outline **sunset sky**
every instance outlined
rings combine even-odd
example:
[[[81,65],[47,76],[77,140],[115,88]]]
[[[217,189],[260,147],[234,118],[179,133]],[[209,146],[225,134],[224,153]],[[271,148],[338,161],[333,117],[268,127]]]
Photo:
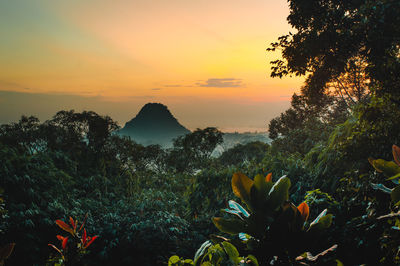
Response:
[[[18,120],[22,114],[38,116],[42,120],[48,119],[58,111],[63,109],[92,110],[104,115],[109,115],[122,126],[135,115],[146,102],[160,102],[166,105],[182,124],[190,129],[214,126],[227,131],[265,130],[269,120],[287,108],[292,94],[300,88],[303,79],[296,78],[271,79],[269,61],[278,58],[279,54],[267,53],[265,49],[280,36],[291,30],[286,20],[289,11],[286,0],[130,0],[0,0],[0,124]]]

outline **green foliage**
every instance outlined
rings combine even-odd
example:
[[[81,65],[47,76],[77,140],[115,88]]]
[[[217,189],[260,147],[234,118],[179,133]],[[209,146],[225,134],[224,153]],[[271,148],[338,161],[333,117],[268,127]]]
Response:
[[[348,115],[348,111],[335,97],[326,95],[320,99],[318,103],[309,103],[306,96],[293,94],[291,102],[291,107],[279,116],[271,120],[268,125],[269,137],[274,140],[273,144],[280,152],[305,154],[310,151],[312,147],[321,142],[327,140],[334,126],[345,121]]]
[[[235,236],[229,239],[212,235],[212,241],[197,258],[208,264],[220,261],[232,263],[240,259],[240,263],[254,263],[251,253],[264,265],[272,260],[276,264],[314,263],[316,256],[321,264],[332,260],[329,256],[318,255],[332,252],[332,243],[338,243],[337,255],[346,264],[377,263],[381,260],[388,264],[396,262],[399,222],[397,216],[375,219],[383,216],[396,214],[397,208],[385,189],[392,191],[393,183],[398,180],[396,163],[385,161],[393,157],[386,148],[399,141],[397,119],[400,114],[395,104],[388,98],[373,97],[369,103],[356,108],[351,118],[336,128],[328,140],[311,141],[302,148],[300,135],[310,140],[322,132],[307,125],[297,130],[299,138],[278,137],[270,147],[261,143],[251,143],[226,151],[221,158],[215,159],[210,156],[193,156],[190,167],[178,172],[176,162],[187,164],[176,157],[171,161],[173,150],[166,151],[157,146],[143,146],[113,134],[111,125],[108,133],[92,132],[92,145],[86,137],[89,131],[88,120],[96,120],[97,115],[83,116],[68,112],[44,123],[32,118],[24,118],[20,122],[0,127],[0,187],[5,188],[3,195],[8,210],[2,236],[3,243],[17,242],[18,247],[7,262],[18,265],[44,264],[50,253],[47,243],[54,241],[55,230],[52,221],[67,214],[80,218],[89,213],[86,229],[101,235],[87,255],[87,265],[133,264],[150,265],[161,264],[174,254],[190,258],[208,235],[217,233],[219,229]],[[323,229],[332,223],[332,215],[326,215],[317,219],[319,223],[300,223],[308,217],[315,217],[327,207],[336,217],[329,231]],[[383,158],[374,164],[379,170],[388,172],[385,178],[372,172],[367,157]],[[223,241],[235,247],[239,255],[233,259],[225,251]],[[288,201],[301,202],[304,196],[310,208],[307,213],[304,203],[296,207]],[[268,168],[274,176],[289,175],[278,180],[266,178]],[[242,172],[255,179],[246,178],[244,174],[235,174],[234,190],[230,189],[233,173]],[[172,263],[188,264],[193,262],[174,257]],[[244,203],[229,201],[236,193]],[[99,122],[102,131],[109,122]],[[215,227],[209,220],[215,216],[221,216],[214,219]],[[221,208],[224,215],[216,215]],[[321,248],[329,248],[319,254]],[[370,182],[380,187],[371,187]],[[397,195],[397,190],[393,190],[393,196]],[[305,152],[312,146],[311,152]]]
[[[16,242],[18,247],[8,261],[12,265],[43,265],[51,251],[46,244],[53,242],[56,233],[52,221],[67,214],[77,217],[83,217],[87,212],[90,216],[85,226],[89,232],[97,232],[101,237],[92,248],[92,252],[86,255],[88,265],[132,264],[155,265],[179,250],[182,255],[189,255],[204,240],[204,236],[189,224],[185,219],[187,211],[186,190],[190,182],[190,176],[169,174],[166,169],[163,150],[156,146],[145,147],[137,144],[128,139],[113,135],[114,122],[90,112],[79,114],[72,112],[60,112],[51,120],[41,123],[35,118],[23,119],[19,122],[0,126],[0,186],[4,188],[4,199],[7,204],[8,216],[1,239],[3,243]],[[104,119],[103,123],[97,120]],[[104,131],[108,127],[108,133]]]
[[[398,180],[396,163],[388,162],[391,158],[390,148],[393,143],[400,143],[399,134],[399,74],[400,69],[398,27],[400,5],[398,1],[307,1],[289,0],[290,14],[287,21],[296,29],[296,33],[280,37],[269,50],[281,49],[283,59],[273,61],[272,76],[298,75],[307,77],[299,98],[292,100],[292,107],[285,113],[271,122],[270,131],[275,139],[270,149],[277,154],[284,153],[291,157],[297,157],[302,173],[299,179],[292,182],[310,190],[307,199],[314,209],[324,208],[328,205],[335,215],[335,224],[321,244],[333,239],[339,243],[338,254],[345,265],[372,264],[398,265],[399,261],[398,256],[398,234],[396,216],[379,219],[390,209],[393,216],[398,208],[395,204],[398,200],[398,190],[392,184]],[[386,180],[379,174],[372,172],[367,160],[370,157],[383,159],[374,162],[374,167],[379,171],[386,172]],[[327,115],[336,105],[338,110],[329,123],[323,108],[328,108]],[[270,164],[277,160],[266,157],[264,161]],[[319,107],[322,115],[311,113]],[[333,96],[337,104],[325,100]],[[342,123],[350,110],[348,119]],[[292,164],[282,163],[286,167]],[[341,204],[335,204],[333,198]],[[286,162],[280,159],[278,163]]]
[[[175,256],[171,256],[168,262],[168,266],[181,266],[194,265],[192,260],[190,259],[182,259],[178,257],[180,256],[173,255]]]
[[[256,256],[262,265],[270,261],[277,257],[276,262],[282,264],[293,263],[298,255],[310,248],[319,233],[330,226],[332,222],[332,215],[328,214],[324,211],[310,224],[305,223],[308,217],[309,211],[307,204],[303,203],[296,208],[293,204],[288,201],[289,197],[290,180],[285,176],[282,177],[275,182],[272,182],[270,175],[265,178],[260,175],[256,176],[254,181],[240,173],[235,173],[232,178],[232,188],[235,194],[246,204],[250,211],[248,212],[236,202],[232,201],[229,202],[230,209],[223,210],[235,216],[229,219],[218,217],[213,218],[213,222],[220,231],[234,235],[238,234],[243,241],[244,247]]]
[[[372,187],[385,193],[389,193],[391,200],[391,206],[390,204],[391,213],[378,217],[377,220],[387,220],[387,223],[392,227],[382,226],[387,228],[382,234],[382,239],[385,239],[381,245],[385,252],[385,256],[381,258],[381,262],[388,263],[388,262],[399,263],[400,259],[398,255],[400,251],[398,245],[400,238],[398,233],[400,222],[398,218],[400,201],[400,187],[399,183],[400,173],[400,148],[394,144],[392,147],[392,151],[394,162],[381,159],[376,160],[371,158],[369,160],[370,164],[374,167],[377,172],[382,173],[386,176],[387,179],[386,184],[389,180],[398,185],[392,189],[387,187],[383,183],[377,184],[371,183]]]
[[[245,258],[240,256],[238,251],[235,246],[230,243],[226,241],[221,242],[213,245],[210,243],[202,253],[198,253],[195,259],[195,265],[205,265],[203,266],[210,265],[258,265],[257,259],[253,256],[249,256]]]
[[[289,0],[290,14],[287,21],[296,29],[296,33],[281,36],[268,50],[282,49],[282,59],[273,62],[271,75],[279,77],[291,75],[307,76],[299,97],[292,99],[292,107],[270,123],[270,130],[274,139],[270,149],[276,154],[282,153],[292,157],[296,157],[301,167],[296,168],[302,173],[293,183],[312,191],[306,198],[314,204],[313,209],[325,208],[328,204],[335,215],[335,224],[326,240],[334,239],[339,243],[338,254],[346,265],[365,264],[398,264],[398,232],[377,217],[382,217],[388,208],[393,212],[397,211],[398,189],[392,190],[393,184],[398,180],[396,163],[388,162],[391,158],[390,148],[393,143],[400,143],[399,132],[400,128],[399,93],[399,73],[400,69],[398,28],[400,5],[399,1],[324,1],[311,1]],[[390,180],[383,180],[381,174],[372,173],[367,158],[383,158],[373,164],[378,171],[384,171]],[[267,157],[263,160],[270,164],[277,160]],[[279,158],[283,166],[294,166]],[[337,200],[341,204],[335,205],[328,195]],[[397,218],[390,218],[392,227]],[[328,114],[338,106],[337,113]],[[321,109],[316,114],[311,111]],[[300,188],[298,195],[304,193]],[[320,190],[330,194],[325,195]]]
[[[400,195],[400,150],[394,146],[391,155],[390,146],[400,143],[399,76],[400,69],[399,46],[400,2],[391,0],[365,1],[326,0],[318,1],[289,0],[289,23],[296,29],[296,33],[280,37],[271,49],[282,49],[282,59],[274,62],[272,76],[297,75],[308,77],[299,95],[293,95],[290,109],[269,123],[269,135],[275,141],[269,146],[260,142],[239,145],[225,152],[216,160],[210,154],[222,141],[222,133],[214,128],[199,129],[175,140],[173,149],[165,150],[155,145],[145,147],[115,134],[119,126],[108,117],[89,112],[62,111],[44,123],[33,117],[23,117],[18,122],[0,126],[0,187],[4,188],[0,196],[0,265],[6,257],[9,265],[43,265],[51,252],[46,244],[55,240],[54,220],[67,214],[78,218],[90,213],[85,228],[102,236],[86,255],[86,265],[162,265],[169,258],[168,265],[283,265],[298,264],[343,265],[328,255],[337,248],[331,243],[338,243],[337,256],[346,265],[399,265],[400,221],[399,215]],[[75,242],[66,241],[76,247],[83,240],[81,234]],[[282,178],[272,180],[265,169]],[[174,254],[189,257],[194,255],[194,260],[182,259]],[[234,194],[241,199],[240,203],[230,200]],[[305,195],[305,202],[296,207],[291,201],[300,203]],[[212,235],[219,230],[227,235],[221,236]],[[367,158],[383,158],[369,160],[377,172],[368,164]],[[14,241],[18,246],[10,257]],[[319,216],[312,222],[307,222],[309,217]],[[208,234],[212,240],[204,242]],[[326,207],[333,214],[326,214]]]
[[[400,129],[400,123],[398,119],[400,111],[396,105],[388,97],[373,97],[369,103],[365,105],[360,105],[351,117],[344,123],[335,128],[326,144],[317,146],[305,156],[305,162],[309,172],[314,176],[312,186],[320,188],[329,193],[335,192],[339,185],[339,180],[345,176],[359,176],[370,173],[370,167],[368,163],[368,157],[382,156],[384,160],[391,158],[390,150],[391,144],[400,142],[400,138],[397,133]],[[364,182],[366,186],[369,186],[368,182]]]
[[[269,148],[269,145],[265,143],[257,141],[258,142],[252,142],[245,144],[238,144],[232,148],[224,151],[218,159],[218,161],[224,166],[228,166],[239,165],[243,163],[248,163],[252,161],[257,163],[261,162]]]
[[[231,168],[218,170],[218,169],[211,168],[203,170],[192,178],[191,184],[188,190],[188,202],[191,216],[207,216],[206,221],[209,222],[209,220],[217,211],[225,206],[228,199],[233,196],[232,191],[226,185],[230,182],[232,174],[234,173],[235,169]],[[213,190],[209,188],[213,186]]]
[[[392,180],[394,183],[398,184],[400,179],[400,158],[399,154],[400,150],[399,146],[393,145],[392,150],[393,155],[395,160],[395,162],[391,161],[386,161],[382,159],[377,159],[375,160],[371,158],[370,157],[369,161],[374,168],[379,172],[383,173],[387,178],[388,176],[388,180]],[[399,205],[400,203],[400,185],[399,185],[394,188],[390,190],[391,189],[387,189],[391,196],[392,201],[395,205]],[[381,187],[383,188],[383,184]]]
[[[301,202],[306,192],[307,191],[313,189],[312,179],[313,177],[309,170],[306,167],[303,157],[298,153],[294,153],[281,152],[278,148],[273,142],[270,151],[266,155],[260,165],[263,170],[267,169],[271,172],[273,176],[281,176],[286,175],[291,177],[290,199],[294,202]],[[261,173],[257,172],[252,175],[254,175]],[[264,170],[263,174],[267,174]]]
[[[219,243],[214,244],[210,241],[205,241],[196,253],[195,257],[194,262],[189,259],[184,260],[175,255],[169,259],[168,265],[196,265],[200,266],[223,265],[252,265],[257,266],[259,265],[257,260],[254,256],[250,255],[246,257],[241,257],[238,251],[235,246],[230,243],[226,241],[219,241]]]
[[[307,191],[305,196],[304,198],[306,203],[310,206],[311,210],[311,213],[316,214],[319,211],[326,209],[337,212],[340,207],[340,206],[339,202],[335,200],[332,196],[325,192],[323,192],[319,189],[316,189],[311,191]],[[317,212],[314,212],[315,209]]]
[[[0,189],[0,235],[3,234],[7,225],[7,211],[5,207],[5,204],[3,196],[4,191],[1,187]]]
[[[3,192],[4,192],[2,188],[0,188],[0,235],[4,234],[4,232],[7,228],[7,222],[6,224],[7,214],[7,210],[5,209],[5,205],[3,197]],[[3,245],[3,243],[0,247],[0,265],[4,265],[6,259],[8,259],[11,255],[15,246],[15,243],[10,243]]]
[[[295,263],[297,257],[308,249],[312,248],[321,233],[331,225],[333,216],[325,210],[311,223],[307,223],[309,212],[308,206],[305,202],[296,207],[288,201],[289,197],[290,180],[285,176],[273,182],[270,174],[265,177],[259,173],[253,180],[239,172],[234,172],[231,180],[232,190],[248,207],[249,211],[233,200],[228,201],[229,207],[221,210],[233,216],[229,218],[223,217],[212,217],[213,224],[222,232],[239,237],[231,240],[219,236],[211,235],[212,241],[206,241],[197,251],[194,260],[194,265],[251,265],[266,264],[273,260],[275,264],[286,265],[290,263]],[[175,265],[182,265],[183,261],[177,255],[170,258],[178,264]],[[241,252],[251,253],[256,256],[239,257]],[[215,197],[220,193],[214,193]]]
[[[232,166],[228,168],[218,166],[205,169],[193,176],[191,183],[187,190],[188,212],[187,218],[190,218],[194,227],[202,231],[205,236],[216,232],[215,227],[210,227],[210,219],[218,213],[220,209],[222,209],[226,207],[230,198],[234,196],[230,185],[233,173],[240,171],[250,175],[256,175],[260,173],[264,174],[261,165],[255,165],[253,164],[245,165],[240,164],[239,166]]]
[[[327,142],[314,147],[304,158],[306,172],[308,172],[311,187],[318,188],[332,196],[341,204],[334,208],[330,208],[335,214],[336,222],[331,234],[327,239],[337,239],[339,247],[338,254],[345,264],[373,263],[378,264],[381,258],[386,258],[386,263],[393,263],[393,256],[384,253],[392,249],[383,248],[386,244],[381,238],[385,231],[394,230],[377,222],[374,218],[384,215],[387,209],[391,207],[390,195],[383,191],[392,187],[392,180],[385,181],[378,175],[373,173],[368,161],[369,157],[380,157],[386,160],[392,157],[389,151],[393,143],[399,143],[399,136],[396,132],[400,129],[400,125],[397,118],[400,114],[396,105],[388,97],[373,97],[369,103],[358,106],[351,118],[336,128]],[[367,256],[357,260],[354,256],[347,255],[349,249],[355,254],[367,254]],[[394,163],[384,163],[386,170],[394,169]],[[327,201],[321,202],[321,206],[315,208],[326,208]],[[378,185],[371,187],[371,183]],[[387,179],[392,175],[388,174]]]
[[[217,128],[211,127],[203,129],[198,129],[191,133],[179,137],[174,140],[174,147],[169,152],[167,159],[169,165],[176,171],[180,173],[185,172],[190,173],[205,166],[209,161],[211,154],[217,145],[223,143],[222,133]]]
[[[388,92],[395,95],[399,95],[399,85],[398,75],[400,67],[399,55],[399,23],[400,3],[396,1],[381,0],[377,1],[357,1],[335,0],[311,1],[289,0],[290,13],[288,20],[289,24],[296,29],[296,33],[281,36],[272,46],[269,50],[282,49],[283,60],[273,61],[271,76],[276,76],[280,77],[293,74],[298,76],[309,75],[303,93],[309,97],[314,98],[326,89],[325,85],[347,71],[347,67],[353,60],[362,59],[366,67],[366,74],[374,84],[379,84],[379,91]]]

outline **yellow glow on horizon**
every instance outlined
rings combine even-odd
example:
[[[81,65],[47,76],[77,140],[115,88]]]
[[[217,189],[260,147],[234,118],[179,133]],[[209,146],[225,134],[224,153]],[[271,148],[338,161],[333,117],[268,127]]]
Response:
[[[0,2],[0,9],[7,11],[5,16],[0,17],[0,34],[7,37],[0,44],[0,91],[78,95],[88,97],[98,97],[103,101],[127,103],[153,101],[184,104],[185,102],[214,101],[251,104],[288,102],[292,94],[300,88],[304,78],[273,79],[269,77],[270,69],[269,62],[277,58],[279,53],[266,53],[266,48],[281,35],[286,34],[290,29],[286,21],[288,9],[286,0],[255,0],[250,2],[245,0],[194,1],[180,0],[134,0],[91,0],[83,1],[79,0],[41,1],[22,0]],[[214,84],[207,84],[214,79]]]

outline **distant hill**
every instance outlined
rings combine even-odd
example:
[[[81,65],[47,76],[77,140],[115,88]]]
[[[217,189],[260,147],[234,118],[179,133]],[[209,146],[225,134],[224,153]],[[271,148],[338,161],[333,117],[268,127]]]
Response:
[[[180,124],[177,120],[171,113],[166,106],[160,103],[148,103],[144,105],[135,118],[126,123],[124,127],[119,132],[120,135],[130,136],[136,142],[144,145],[159,144],[164,147],[172,147],[172,140],[177,137],[183,135],[190,133],[190,131]]]

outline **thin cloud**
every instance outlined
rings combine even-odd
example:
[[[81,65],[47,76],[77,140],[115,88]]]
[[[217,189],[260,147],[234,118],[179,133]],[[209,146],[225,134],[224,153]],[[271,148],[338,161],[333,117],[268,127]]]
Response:
[[[176,84],[173,84],[169,85],[164,85],[164,87],[171,88],[169,87],[173,88],[177,87],[181,87],[184,85]]]
[[[5,90],[24,90],[28,89],[24,86],[20,84],[12,82],[9,82],[4,80],[0,80],[0,89]]]
[[[210,79],[196,83],[197,86],[202,87],[209,87],[222,88],[226,88],[243,87],[244,85],[242,81],[242,79],[228,78],[221,78],[223,79],[215,78],[210,78]]]
[[[153,88],[150,90],[156,91],[163,90],[160,88]]]

